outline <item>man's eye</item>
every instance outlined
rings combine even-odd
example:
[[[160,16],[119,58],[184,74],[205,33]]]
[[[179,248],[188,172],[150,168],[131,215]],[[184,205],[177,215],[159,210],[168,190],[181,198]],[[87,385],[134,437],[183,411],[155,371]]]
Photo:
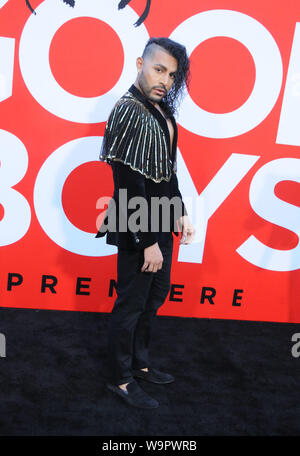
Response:
[[[156,68],[156,71],[161,72],[161,69],[160,68]]]

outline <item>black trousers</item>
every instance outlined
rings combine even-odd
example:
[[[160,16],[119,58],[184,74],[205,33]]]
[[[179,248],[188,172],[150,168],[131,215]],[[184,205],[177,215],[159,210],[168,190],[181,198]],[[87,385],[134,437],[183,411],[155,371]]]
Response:
[[[132,370],[150,367],[151,363],[149,359],[149,346],[151,331],[151,323],[159,308],[164,302],[170,289],[170,279],[173,249],[173,233],[163,233],[159,238],[158,243],[164,259],[162,269],[155,272],[140,272],[144,261],[144,250],[137,251],[118,248],[117,269],[117,298],[110,316],[108,332],[108,351],[109,381],[116,385],[133,381]]]

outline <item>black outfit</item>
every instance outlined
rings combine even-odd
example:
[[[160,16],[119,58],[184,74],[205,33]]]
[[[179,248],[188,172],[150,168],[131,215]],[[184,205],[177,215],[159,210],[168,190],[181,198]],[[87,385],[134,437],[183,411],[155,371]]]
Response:
[[[155,273],[141,272],[141,268],[144,262],[144,251],[139,251],[123,249],[118,250],[117,270],[118,274],[117,287],[117,297],[111,315],[108,340],[108,361],[111,384],[122,384],[132,381],[132,369],[139,369],[151,366],[149,358],[149,347],[152,319],[156,314],[159,307],[164,303],[170,288],[170,276],[173,246],[173,236],[169,232],[169,239],[158,243],[164,259],[162,269]]]
[[[160,212],[158,232],[150,230],[151,211],[150,201],[153,196],[171,198],[175,196],[180,197],[180,209],[177,217],[187,214],[178,185],[176,173],[177,127],[174,117],[170,117],[174,130],[173,144],[171,151],[168,125],[163,115],[143,95],[133,84],[129,90],[116,104],[111,113],[107,123],[101,152],[99,158],[112,166],[114,184],[113,205],[109,204],[105,217],[96,237],[107,235],[106,243],[118,246],[116,300],[111,314],[108,343],[108,357],[110,369],[110,381],[114,384],[120,384],[132,381],[132,370],[151,366],[148,355],[151,322],[158,309],[164,302],[169,292],[173,245],[173,232],[178,235],[174,220],[174,209],[170,204],[170,229],[165,233],[162,228],[162,218],[164,214]],[[124,207],[119,206],[119,189],[126,188],[128,200],[135,196],[143,196],[148,202],[149,230],[133,232],[129,229],[125,232],[119,231],[119,208],[121,219]],[[158,242],[164,259],[162,269],[154,273],[141,270],[144,260],[144,249]],[[107,228],[108,214],[116,208],[117,230]],[[127,209],[124,218],[126,223],[133,210]]]

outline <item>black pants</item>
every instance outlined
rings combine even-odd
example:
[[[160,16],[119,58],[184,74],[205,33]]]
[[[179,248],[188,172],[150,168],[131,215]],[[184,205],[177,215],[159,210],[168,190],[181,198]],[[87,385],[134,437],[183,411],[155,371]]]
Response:
[[[158,241],[164,260],[162,268],[156,272],[140,272],[144,261],[144,250],[139,251],[123,249],[118,249],[117,270],[117,298],[110,316],[108,339],[108,351],[109,381],[116,385],[133,381],[132,369],[139,369],[151,366],[149,358],[149,345],[152,320],[160,306],[164,303],[170,289],[170,281],[173,247],[173,233],[163,234]]]

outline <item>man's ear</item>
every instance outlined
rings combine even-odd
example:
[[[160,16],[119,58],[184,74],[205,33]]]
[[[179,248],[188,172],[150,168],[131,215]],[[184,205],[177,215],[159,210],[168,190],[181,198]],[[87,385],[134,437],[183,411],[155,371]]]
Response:
[[[142,57],[138,57],[136,60],[136,65],[138,72],[140,72],[142,68],[144,60]]]

